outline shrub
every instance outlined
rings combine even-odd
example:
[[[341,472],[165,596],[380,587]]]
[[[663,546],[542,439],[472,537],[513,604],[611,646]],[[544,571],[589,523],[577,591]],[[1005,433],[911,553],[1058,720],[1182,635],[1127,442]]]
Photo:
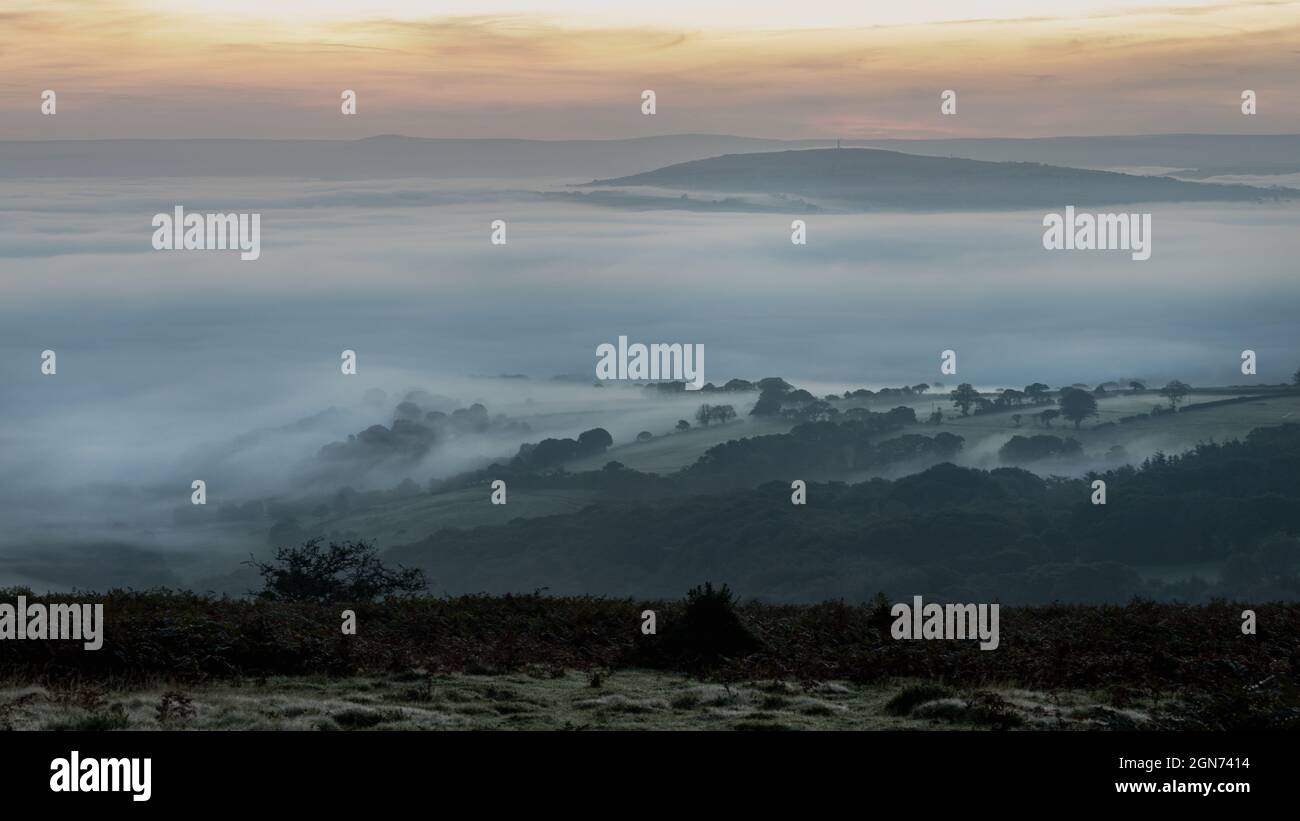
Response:
[[[1003,729],[1024,725],[1024,719],[1015,712],[1010,704],[998,694],[986,690],[974,694],[967,702],[967,720],[977,725]]]
[[[1015,435],[999,449],[999,458],[1003,463],[1016,464],[1031,462],[1045,459],[1077,456],[1081,454],[1081,447],[1078,441],[1071,438],[1062,438],[1050,435],[1038,435],[1027,437]]]
[[[156,709],[156,717],[159,724],[165,725],[173,723],[178,724],[185,724],[194,718],[197,713],[190,697],[182,691],[171,690],[163,693]]]
[[[728,658],[743,656],[762,648],[761,642],[743,626],[735,610],[735,599],[727,584],[715,589],[709,581],[701,587],[693,588],[687,592],[685,611],[682,618],[671,625],[664,638],[664,648],[680,667],[692,670],[711,667]]]
[[[887,702],[884,708],[886,714],[894,716],[905,716],[911,714],[916,707],[925,703],[952,697],[954,692],[949,688],[940,684],[927,683],[911,685],[906,687]]]
[[[326,603],[334,602],[367,602],[417,593],[428,587],[423,571],[417,568],[388,569],[378,560],[376,548],[364,541],[337,543],[331,542],[327,548],[321,547],[321,539],[306,540],[300,547],[279,547],[272,562],[259,562],[253,559],[245,563],[255,567],[264,580],[265,588],[256,594],[261,600]]]

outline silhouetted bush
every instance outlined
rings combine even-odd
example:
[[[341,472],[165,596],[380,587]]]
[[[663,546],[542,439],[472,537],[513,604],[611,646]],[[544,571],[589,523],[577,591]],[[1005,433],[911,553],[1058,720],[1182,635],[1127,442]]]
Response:
[[[417,568],[388,569],[378,558],[376,548],[363,541],[331,543],[326,547],[321,547],[321,539],[310,539],[297,547],[279,547],[271,562],[260,562],[254,559],[246,563],[256,569],[264,580],[265,588],[255,594],[261,599],[273,601],[329,603],[336,602],[358,603],[417,593],[426,589],[427,585],[423,571]]]
[[[687,592],[685,611],[681,618],[671,622],[664,636],[663,646],[667,655],[680,669],[691,670],[713,667],[725,659],[740,657],[760,649],[763,644],[743,626],[736,612],[733,594],[725,583],[717,590],[707,580],[702,587],[693,588]]]
[[[884,708],[886,714],[896,716],[905,716],[911,714],[914,708],[925,703],[954,696],[954,691],[947,687],[939,684],[926,683],[907,686],[887,702]]]

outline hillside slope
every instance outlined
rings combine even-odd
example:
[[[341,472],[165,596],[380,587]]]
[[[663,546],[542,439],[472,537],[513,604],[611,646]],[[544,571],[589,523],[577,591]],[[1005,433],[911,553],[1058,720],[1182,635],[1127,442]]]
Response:
[[[785,195],[810,198],[853,209],[876,209],[1059,208],[1065,205],[1086,206],[1149,202],[1242,202],[1296,198],[1300,190],[1187,182],[1166,177],[1144,176],[1017,162],[995,162],[915,155],[875,149],[816,149],[729,155],[681,163],[636,175],[592,181],[592,187],[643,186],[677,191]]]

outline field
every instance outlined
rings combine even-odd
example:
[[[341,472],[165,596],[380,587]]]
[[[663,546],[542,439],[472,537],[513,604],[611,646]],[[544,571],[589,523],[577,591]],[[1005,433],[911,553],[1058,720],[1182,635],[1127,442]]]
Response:
[[[537,669],[528,674],[489,676],[415,672],[338,678],[320,676],[252,678],[195,686],[167,685],[118,689],[87,687],[70,689],[12,686],[0,688],[0,730],[60,729],[321,730],[821,730],[992,729],[1156,729],[1178,709],[1176,700],[1158,707],[1150,700],[1127,701],[1118,708],[1107,695],[1085,692],[1043,692],[996,686],[960,691],[940,685],[906,681],[883,685],[830,681],[803,685],[779,680],[717,684],[677,674],[638,669],[593,674]]]
[[[637,471],[668,474],[689,466],[710,448],[734,439],[788,432],[794,424],[784,420],[743,416],[731,422],[703,427],[697,426],[687,431],[668,433],[643,442],[634,442],[614,447],[597,457],[573,461],[565,466],[569,471],[597,470],[610,461],[618,461]],[[737,403],[737,411],[743,413],[747,403]],[[756,395],[747,395],[751,405]],[[701,405],[709,400],[701,398]]]
[[[1098,399],[1098,414],[1075,430],[1072,424],[1058,420],[1050,430],[1035,426],[1030,416],[1048,406],[976,416],[959,417],[945,393],[918,398],[834,402],[834,406],[842,411],[861,406],[878,413],[900,405],[913,408],[921,421],[938,407],[946,415],[940,428],[921,423],[902,432],[930,435],[942,429],[966,438],[959,464],[981,467],[997,467],[996,450],[1014,434],[1051,433],[1078,439],[1086,452],[1101,455],[1114,444],[1124,447],[1136,462],[1155,452],[1178,453],[1197,443],[1241,438],[1253,428],[1300,419],[1300,394],[1263,397],[1250,402],[1169,415],[1165,415],[1119,424],[1119,418],[1148,413],[1155,407],[1167,408],[1167,402],[1153,392],[1116,394]],[[618,445],[600,456],[566,464],[568,471],[596,470],[612,459],[639,471],[667,474],[689,466],[713,446],[734,439],[789,432],[791,422],[742,417],[735,422],[658,436],[648,441]],[[1185,404],[1217,401],[1242,395],[1234,391],[1217,390],[1190,393]],[[1024,415],[1018,428],[1011,418],[1015,412]],[[1118,423],[1096,430],[1106,422]],[[848,478],[859,480],[870,474]]]
[[[357,635],[340,635],[340,606],[260,602],[158,592],[106,594],[104,650],[85,653],[77,642],[0,642],[0,728],[369,729],[512,728],[879,729],[917,727],[1045,728],[1266,729],[1300,726],[1300,693],[1295,686],[1300,655],[1300,605],[1257,604],[1258,634],[1243,635],[1240,604],[1193,606],[1136,601],[1126,606],[1003,607],[999,648],[983,652],[972,641],[899,641],[890,636],[887,607],[834,602],[794,606],[627,600],[542,595],[411,599],[356,607]],[[658,612],[658,634],[643,635],[639,615],[647,608]]]
[[[294,517],[290,530],[272,531],[278,520],[269,516],[233,521],[221,520],[156,531],[158,538],[203,549],[175,552],[169,559],[181,583],[200,589],[243,594],[255,580],[238,564],[252,552],[262,555],[274,545],[299,542],[317,534],[336,539],[365,539],[383,549],[419,542],[441,529],[501,525],[513,520],[576,512],[601,498],[598,483],[587,487],[560,486],[543,488],[511,485],[506,506],[490,505],[486,487],[388,497],[343,511],[332,505]],[[880,435],[880,440],[909,433],[931,436],[944,431],[964,437],[963,448],[953,461],[962,466],[990,469],[1004,466],[997,451],[1013,435],[1050,434],[1078,439],[1083,449],[1082,457],[1020,465],[1041,474],[1079,475],[1089,470],[1106,470],[1125,462],[1136,464],[1156,452],[1181,453],[1197,443],[1241,438],[1253,428],[1300,419],[1300,394],[1265,396],[1234,404],[1156,416],[1120,423],[1120,418],[1149,413],[1153,407],[1166,405],[1154,392],[1115,394],[1099,399],[1099,414],[1077,429],[1058,420],[1050,430],[1034,424],[1031,416],[1043,406],[965,417],[957,416],[946,396],[835,402],[841,411],[860,406],[879,412],[901,404],[909,405],[924,420],[933,408],[945,409],[942,425],[920,424]],[[793,423],[783,419],[760,419],[743,415],[746,402],[737,403],[743,416],[729,423],[658,434],[648,441],[618,443],[603,453],[563,464],[567,472],[599,471],[607,462],[616,461],[636,470],[669,475],[696,462],[708,449],[729,440],[789,432]],[[812,481],[837,480],[858,482],[882,475],[891,479],[923,469],[928,463],[902,462],[857,472],[832,474],[810,469],[797,477]],[[1238,396],[1230,389],[1213,389],[1190,394],[1188,403],[1211,402]],[[653,400],[681,412],[681,400]],[[1206,578],[1218,576],[1218,567],[1208,567]],[[1014,412],[1023,415],[1018,426],[1012,420]]]
[[[1150,393],[1134,396],[1128,395],[1099,399],[1097,416],[1087,421],[1077,430],[1070,424],[1058,420],[1050,433],[1077,438],[1087,451],[1117,444],[1144,452],[1162,449],[1168,453],[1179,452],[1199,442],[1241,438],[1252,429],[1300,419],[1300,394],[1265,397],[1252,401],[1213,408],[1147,418],[1100,429],[1095,426],[1109,422],[1118,422],[1120,418],[1150,412],[1154,406],[1168,406]],[[979,449],[983,437],[1008,437],[1016,432],[1026,435],[1050,432],[1034,426],[1029,416],[1036,410],[1026,409],[1019,429],[1015,428],[1010,412],[962,418],[951,414],[946,407],[943,428],[967,437],[966,450]],[[1187,398],[1188,404],[1232,398],[1232,394],[1214,393],[1194,393]]]

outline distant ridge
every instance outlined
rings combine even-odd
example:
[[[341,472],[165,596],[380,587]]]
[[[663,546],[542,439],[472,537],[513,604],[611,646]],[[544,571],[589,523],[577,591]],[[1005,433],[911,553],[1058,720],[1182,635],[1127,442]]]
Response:
[[[631,175],[678,163],[723,155],[830,147],[836,139],[784,141],[724,135],[684,134],[606,140],[432,139],[385,135],[354,140],[142,139],[22,141],[0,141],[0,178],[93,177],[291,176],[326,179],[441,178],[605,178]],[[1004,162],[1014,161],[1089,168],[1157,167],[1188,170],[1189,177],[1220,173],[1282,174],[1300,172],[1300,135],[1150,135],[1130,136],[916,140],[843,140],[845,148],[879,148],[911,154]]]
[[[1300,134],[1253,135],[1207,134],[1154,134],[1156,135],[1016,138],[962,138],[927,140],[868,140],[844,142],[855,147],[872,147],[932,156],[945,156],[1001,162],[1017,161],[1090,168],[1157,167],[1194,170],[1205,176],[1217,173],[1229,173],[1247,166],[1254,168],[1254,173],[1300,173]]]
[[[712,135],[675,135],[616,140],[428,139],[382,135],[355,140],[248,140],[244,139],[0,141],[0,178],[99,177],[289,176],[324,179],[463,178],[517,179],[558,177],[581,179],[595,176],[630,174],[678,162],[727,153],[776,150],[787,145],[779,141]]]
[[[1060,207],[1066,204],[1085,206],[1146,202],[1251,201],[1300,198],[1300,190],[1187,182],[1161,176],[1144,176],[1020,162],[996,162],[924,156],[877,149],[829,149],[736,154],[681,163],[639,174],[591,182],[591,187],[651,187],[673,191],[794,196],[851,209],[917,209],[921,210]]]

